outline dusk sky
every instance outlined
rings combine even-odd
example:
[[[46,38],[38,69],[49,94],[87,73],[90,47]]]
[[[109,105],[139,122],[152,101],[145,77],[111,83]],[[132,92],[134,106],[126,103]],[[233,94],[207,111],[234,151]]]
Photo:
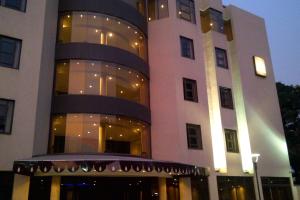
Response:
[[[264,18],[266,23],[268,35],[276,81],[280,81],[289,84],[300,85],[300,0],[230,0],[223,0],[223,4],[227,5],[231,4],[241,8]]]

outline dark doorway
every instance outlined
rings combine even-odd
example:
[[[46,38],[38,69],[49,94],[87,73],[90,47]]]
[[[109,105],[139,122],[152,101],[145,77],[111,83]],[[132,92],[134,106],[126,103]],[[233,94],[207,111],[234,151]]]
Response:
[[[52,178],[50,177],[34,177],[34,176],[30,178],[30,183],[29,198],[27,199],[32,200],[50,200],[51,184]]]
[[[290,180],[289,178],[269,177],[263,177],[261,178],[263,190],[264,200],[293,200],[293,198],[291,188]]]
[[[11,200],[12,198],[13,185],[14,179],[14,173],[9,171],[1,171],[0,174],[0,194],[1,200]]]
[[[158,200],[158,178],[123,178],[103,177],[99,178],[93,177],[62,177],[61,182],[61,200],[91,200],[95,199],[114,200]]]
[[[210,200],[209,195],[208,178],[206,177],[191,177],[191,182],[192,196],[192,200]]]
[[[130,142],[121,141],[107,140],[106,141],[106,153],[115,153],[126,154],[130,154]]]

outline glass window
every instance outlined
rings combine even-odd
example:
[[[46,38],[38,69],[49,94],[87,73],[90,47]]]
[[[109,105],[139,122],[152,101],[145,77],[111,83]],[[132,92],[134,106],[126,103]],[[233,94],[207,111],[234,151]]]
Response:
[[[168,17],[169,16],[168,1],[169,0],[148,0],[148,21],[164,18]]]
[[[128,100],[147,106],[149,106],[149,80],[142,74],[138,72],[120,65],[116,64],[99,61],[75,60],[68,61],[57,63],[56,68],[55,95],[69,94],[90,95],[98,95],[115,97]]]
[[[201,11],[200,15],[201,17],[201,18],[202,31],[205,33],[211,30],[221,33],[225,34],[225,23],[223,17],[223,13],[217,10],[210,8],[205,11]]]
[[[25,11],[26,7],[26,0],[0,0],[0,4],[3,6],[13,9],[23,11]]]
[[[223,68],[228,69],[228,63],[227,54],[226,50],[219,48],[215,48],[216,62],[218,67],[219,67]]]
[[[209,200],[209,190],[208,179],[207,177],[203,177],[197,176],[195,177],[191,177],[191,184],[192,200]]]
[[[19,63],[21,47],[21,40],[16,39],[0,35],[0,66],[11,68],[17,68],[19,67]]]
[[[14,173],[9,171],[0,171],[0,190],[1,200],[11,200],[12,198],[13,187],[14,177]]]
[[[182,19],[189,21],[193,23],[196,23],[195,14],[195,9],[194,0],[177,0],[177,16]]]
[[[166,179],[167,195],[167,200],[180,200],[179,182],[179,178],[178,177],[176,178],[168,178]]]
[[[220,91],[221,103],[222,107],[226,108],[233,109],[233,103],[232,92],[230,88],[220,87]]]
[[[124,2],[128,4],[136,9],[143,15],[145,15],[145,0],[121,0]]]
[[[197,88],[197,84],[195,80],[188,79],[184,78],[183,80],[184,94],[184,99],[190,101],[198,102]]]
[[[65,14],[60,16],[59,29],[58,42],[61,43],[79,42],[86,43],[91,43],[110,46],[119,48],[130,52],[136,55],[145,60],[147,60],[147,47],[146,40],[144,35],[139,29],[132,25],[120,19],[113,17],[95,13],[79,12],[72,12],[74,13]]]
[[[265,200],[274,200],[272,199],[281,200],[293,200],[293,197],[291,187],[290,179],[287,177],[261,177],[262,186],[263,190],[263,195]]]
[[[190,124],[186,124],[187,135],[188,143],[188,148],[193,149],[202,149],[202,140],[201,131],[201,127],[200,125]]]
[[[225,129],[225,134],[226,142],[227,152],[238,153],[239,153],[238,141],[237,134],[236,130]]]
[[[180,36],[181,51],[181,55],[184,57],[192,59],[196,58],[194,56],[194,51],[193,40],[182,36]]]
[[[253,177],[229,176],[217,176],[217,181],[219,197],[220,200],[230,200],[228,199],[235,200],[252,200],[256,199],[255,196]]]
[[[67,114],[65,115],[54,115],[52,121],[50,151],[52,153],[109,153],[126,154],[145,157],[150,157],[150,148],[149,127],[146,123],[132,119],[119,116],[92,114]]]
[[[2,99],[0,99],[0,134],[10,134],[11,132],[13,119],[14,105],[14,101],[10,100]]]

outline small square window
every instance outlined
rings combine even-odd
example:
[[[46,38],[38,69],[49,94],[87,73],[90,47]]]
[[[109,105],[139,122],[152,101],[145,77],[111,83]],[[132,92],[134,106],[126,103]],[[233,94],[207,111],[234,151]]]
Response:
[[[2,5],[2,6],[16,10],[22,11],[25,12],[26,8],[26,0],[0,0],[0,5]]]
[[[200,125],[190,124],[186,124],[187,133],[188,147],[190,149],[203,149],[202,142],[201,130],[201,126]]]
[[[253,58],[255,70],[255,74],[258,76],[262,77],[266,77],[267,76],[267,72],[265,62],[263,58],[256,56],[253,57]]]
[[[17,69],[19,67],[19,63],[21,47],[21,40],[16,39],[0,35],[0,66]]]
[[[177,14],[178,18],[180,18],[193,23],[196,23],[195,16],[195,9],[194,0],[177,0]]]
[[[227,152],[238,153],[239,153],[238,140],[237,136],[237,132],[234,130],[229,129],[225,129],[225,134],[226,142]]]
[[[198,102],[197,88],[197,84],[195,80],[194,80],[183,78],[184,95],[184,99],[189,101]]]
[[[226,50],[218,48],[215,48],[216,60],[217,66],[223,68],[228,69],[228,63],[227,54]]]
[[[10,134],[11,132],[13,118],[14,110],[14,101],[12,100],[0,99],[0,134]]]
[[[233,103],[232,92],[230,88],[220,87],[220,91],[221,103],[222,107],[226,108],[233,109]]]
[[[181,54],[182,56],[187,58],[194,59],[194,51],[193,40],[182,36],[180,36],[181,50]]]

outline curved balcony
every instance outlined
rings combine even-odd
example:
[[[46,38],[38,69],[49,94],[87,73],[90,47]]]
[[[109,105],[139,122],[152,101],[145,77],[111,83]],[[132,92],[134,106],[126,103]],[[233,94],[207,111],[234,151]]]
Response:
[[[145,0],[60,0],[59,7],[59,13],[66,12],[77,11],[90,12],[101,13],[117,17],[123,19],[136,26],[143,31],[144,34],[147,34],[147,21],[144,15],[145,15]]]
[[[89,114],[67,113],[69,114],[57,115],[53,115],[52,118],[50,142],[50,146],[49,147],[50,153],[101,153],[124,154],[145,157],[150,157],[150,148],[149,125],[146,123],[131,118],[127,118],[122,116],[110,115]]]
[[[139,57],[145,61],[147,61],[147,43],[146,38],[143,32],[139,29],[133,25],[125,21],[118,18],[107,15],[95,13],[87,12],[68,12],[70,13],[65,13],[60,16],[59,21],[58,44],[77,43],[88,43],[101,45],[119,48],[129,52]]]

